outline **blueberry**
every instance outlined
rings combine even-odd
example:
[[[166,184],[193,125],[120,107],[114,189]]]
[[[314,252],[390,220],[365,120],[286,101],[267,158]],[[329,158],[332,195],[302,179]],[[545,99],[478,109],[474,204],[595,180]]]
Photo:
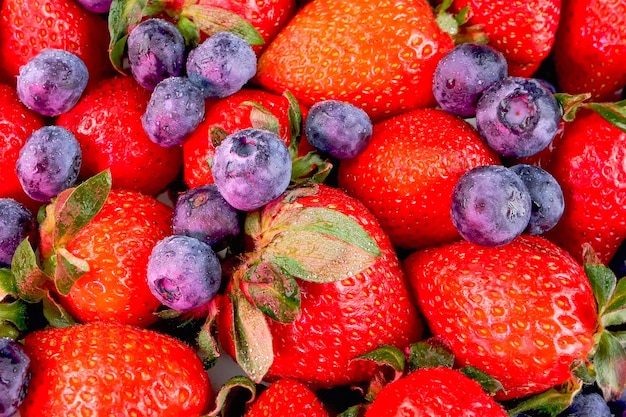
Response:
[[[520,177],[511,170],[503,166],[495,165],[475,167],[463,174],[453,189],[451,212],[451,216],[453,223],[463,238],[471,242],[486,246],[499,246],[509,243],[523,232],[529,224],[532,208],[531,198],[529,193]]]
[[[562,413],[559,415],[571,417],[612,417],[613,415],[607,403],[601,395],[595,392],[585,393],[587,392],[580,392],[575,395],[573,400],[569,407]]]
[[[210,184],[191,189],[180,195],[175,204],[172,219],[172,229],[174,234],[191,236],[208,244],[215,249],[221,249],[227,245],[231,239],[240,233],[239,216],[238,211],[233,207],[222,197],[215,184]]]
[[[366,148],[372,136],[372,122],[365,111],[349,103],[335,100],[326,100],[314,104],[310,109],[305,121],[305,134],[310,144],[319,150],[339,159],[353,158],[359,154]]]
[[[150,18],[137,25],[130,33],[127,40],[128,56],[131,72],[133,76],[140,85],[152,92],[157,84],[167,78],[182,75],[185,56],[185,42],[183,36],[173,24],[163,19],[155,18]]]
[[[149,137],[154,143],[167,148],[182,145],[187,138],[197,127],[204,118],[205,106],[204,99],[201,91],[187,77],[171,77],[162,81],[155,87],[142,119],[142,126]]]
[[[19,406],[25,398],[30,380],[30,359],[25,352],[20,344],[11,338],[0,338],[0,417],[10,417],[16,414]]]
[[[211,300],[217,293],[221,284],[222,271],[218,257],[209,245],[189,236],[173,235],[160,240],[154,247],[149,258],[147,269],[147,278],[149,287],[154,296],[167,306],[178,311],[189,311],[202,306]]]
[[[19,244],[33,232],[35,228],[35,224],[33,216],[30,210],[12,198],[0,198],[0,268],[6,268],[10,267],[13,256]]]
[[[21,67],[17,80],[17,92],[20,99],[28,108],[44,116],[57,116],[67,112],[74,107],[82,95],[87,85],[89,76],[87,68],[82,60],[73,53],[58,49],[47,48],[43,50]]]
[[[476,120],[478,131],[492,149],[504,156],[523,157],[534,155],[548,146],[556,134],[562,114],[560,105],[550,91],[539,80],[517,77],[508,77],[487,88],[478,102],[476,113]]]
[[[113,0],[76,0],[80,5],[87,10],[94,13],[105,13],[109,12]]]
[[[74,185],[78,177],[82,161],[82,154],[80,146],[74,135],[65,128],[57,126],[45,126],[33,132],[20,151],[16,166],[17,176],[26,194],[36,201],[48,202],[60,192]]]
[[[203,90],[205,98],[223,98],[231,95],[238,91],[255,75],[257,62],[255,53],[251,46],[240,37],[230,32],[225,31],[214,34],[190,52],[186,62],[187,74],[190,79]]]
[[[503,54],[492,47],[484,44],[477,44],[467,43],[458,45],[445,55],[438,63],[433,76],[433,93],[437,102],[442,109],[450,113],[463,117],[473,117],[476,113],[476,107],[479,99],[484,91],[496,82],[505,78],[509,72],[507,62]]]
[[[234,133],[226,137],[216,149],[211,170],[216,186],[226,201],[238,210],[247,211],[257,209],[282,194],[287,188],[290,182],[292,163],[289,152],[284,142],[275,134],[265,130],[249,128]]]
[[[564,198],[562,190],[556,179],[548,172],[538,166],[523,164],[520,164],[510,167],[523,181],[530,194],[532,202],[532,210],[529,224],[526,230],[526,232],[532,235],[537,235],[542,234],[555,226],[561,217],[564,211]]]

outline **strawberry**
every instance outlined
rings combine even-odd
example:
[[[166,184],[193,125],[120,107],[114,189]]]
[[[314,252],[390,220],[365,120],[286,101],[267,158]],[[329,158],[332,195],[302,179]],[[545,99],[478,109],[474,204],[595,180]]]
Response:
[[[475,415],[483,417],[504,417],[508,415],[503,407],[484,391],[479,383],[468,377],[458,370],[441,366],[439,367],[418,369],[399,379],[385,386],[377,395],[366,411],[365,417],[393,417],[403,415],[417,417],[445,417],[455,415]]]
[[[7,84],[0,84],[0,121],[0,159],[5,167],[0,172],[0,198],[14,198],[35,212],[40,204],[28,197],[23,190],[15,171],[15,166],[20,150],[33,132],[44,126],[44,121],[39,115],[29,110],[21,103],[15,90]]]
[[[220,308],[216,318],[219,342],[226,352],[236,360],[254,381],[288,378],[300,380],[315,388],[324,388],[368,380],[375,370],[375,365],[353,360],[385,344],[402,348],[419,339],[422,333],[421,320],[410,295],[396,255],[388,239],[371,213],[357,200],[337,189],[324,185],[296,187],[258,211],[249,213],[246,222],[246,232],[251,243],[239,266],[233,272],[230,286],[218,302]]]
[[[558,384],[566,383],[572,378],[571,371],[573,365],[584,363],[593,348],[598,319],[596,300],[590,284],[581,265],[565,251],[544,238],[536,236],[522,235],[511,243],[497,247],[485,247],[462,241],[414,252],[405,259],[403,266],[415,292],[419,305],[434,336],[451,350],[460,366],[470,365],[482,370],[499,381],[504,389],[496,394],[497,399],[512,399],[540,393]]]
[[[153,247],[158,241],[171,233],[171,208],[152,197],[130,190],[114,189],[108,190],[106,172],[72,189],[62,192],[56,200],[46,207],[46,217],[40,228],[41,242],[40,246],[45,272],[54,282],[60,303],[74,318],[82,322],[109,320],[146,327],[158,319],[154,313],[161,303],[150,292],[146,279],[147,262]]]
[[[200,359],[190,347],[168,335],[116,323],[101,322],[56,329],[51,328],[30,333],[24,340],[24,348],[30,358],[32,376],[27,395],[20,409],[20,415],[31,417],[41,416],[52,417],[85,415],[150,416],[157,417],[200,416],[205,412],[212,398],[210,382]]]
[[[438,60],[454,46],[451,37],[438,27],[431,7],[426,0],[403,0],[392,2],[333,0],[323,0],[308,3],[300,9],[259,58],[256,81],[263,87],[276,92],[290,91],[306,108],[323,99],[334,99],[349,102],[364,109],[376,121],[415,108],[435,105],[432,89],[432,78]]]
[[[580,260],[583,244],[590,243],[604,264],[611,259],[626,236],[626,221],[624,207],[626,200],[626,167],[623,162],[624,158],[623,150],[626,145],[626,133],[594,111],[582,108],[576,115],[574,120],[566,123],[563,135],[553,152],[550,162],[546,168],[558,181],[563,191],[565,202],[565,210],[561,219],[554,229],[548,232],[547,237],[566,249]]]
[[[479,26],[483,32],[487,35],[488,43],[503,54],[507,60],[509,75],[527,77],[533,75],[540,65],[548,56],[553,46],[561,14],[561,0],[536,0],[513,3],[506,1],[476,0],[453,0],[452,9],[458,12],[464,8],[468,7],[467,26]]]
[[[0,16],[0,68],[4,70],[13,84],[20,68],[43,49],[48,48],[62,49],[74,53],[83,60],[88,69],[92,83],[111,73],[112,68],[107,55],[108,34],[106,21],[103,17],[87,11],[76,2],[72,0],[6,0],[1,3]]]
[[[263,417],[267,416],[278,417],[330,417],[324,406],[309,387],[301,382],[291,379],[281,379],[269,385],[254,401],[250,409],[246,412],[245,417]]]
[[[293,128],[300,128],[298,120],[290,120],[289,110],[291,105],[290,100],[285,96],[257,89],[245,88],[230,96],[216,101],[207,108],[204,120],[185,142],[183,146],[183,177],[185,182],[190,188],[213,183],[213,179],[209,163],[215,153],[216,142],[225,135],[234,133],[247,128],[258,126],[259,121],[255,117],[259,118],[258,105],[272,115],[276,120],[279,135],[288,146],[292,141]],[[299,154],[305,154],[312,149],[306,140],[301,140],[299,144]],[[306,109],[300,107],[300,111],[305,115],[299,118],[306,118]]]
[[[458,179],[469,169],[482,165],[497,164],[499,160],[496,154],[489,149],[473,127],[459,118],[437,109],[418,109],[374,125],[372,139],[364,152],[354,158],[341,161],[338,172],[338,186],[364,203],[375,215],[396,248],[412,249],[430,246],[459,239],[459,235],[451,220],[449,211],[452,198],[452,191]]]
[[[626,1],[580,0],[568,0],[563,3],[562,18],[556,36],[554,47],[555,69],[559,87],[563,91],[571,94],[590,93],[596,99],[612,99],[617,91],[626,85]]]
[[[182,161],[182,150],[178,147],[164,148],[151,141],[142,127],[141,119],[150,98],[150,93],[139,85],[132,77],[118,77],[104,79],[86,93],[73,109],[58,118],[57,125],[65,128],[72,132],[80,143],[83,159],[81,170],[81,178],[88,178],[106,169],[111,169],[114,187],[140,191],[145,194],[154,195],[166,188],[178,175]]]

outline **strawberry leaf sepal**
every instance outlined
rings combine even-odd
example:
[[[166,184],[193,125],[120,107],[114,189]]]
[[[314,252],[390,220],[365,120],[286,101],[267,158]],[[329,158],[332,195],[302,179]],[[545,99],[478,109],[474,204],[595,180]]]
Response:
[[[243,403],[248,404],[255,400],[257,393],[257,388],[256,383],[246,376],[233,376],[221,386],[215,397],[215,402],[211,411],[203,417],[208,417],[225,416],[229,415],[228,411],[232,403]]]
[[[500,381],[490,375],[475,367],[471,366],[466,366],[459,368],[459,371],[480,384],[483,389],[489,394],[493,396],[500,391],[504,391],[504,388]]]
[[[217,302],[222,295],[218,295],[209,302],[207,315],[204,323],[199,330],[197,337],[197,341],[200,357],[202,358],[205,369],[209,369],[214,366],[221,355],[221,350],[219,344],[216,339],[215,334],[216,323],[218,311]]]
[[[45,318],[52,327],[61,328],[72,326],[76,324],[76,322],[72,316],[67,312],[55,298],[55,296],[52,292],[48,292],[42,301],[43,309],[43,314]]]
[[[611,124],[626,133],[626,100],[622,100],[617,102],[587,102],[591,97],[591,93],[586,93],[575,95],[571,95],[564,93],[555,93],[554,96],[560,104],[563,112],[563,119],[567,122],[574,120],[576,113],[581,109],[585,108],[590,109],[595,112]]]
[[[556,417],[570,406],[574,397],[581,390],[581,385],[577,380],[572,380],[568,382],[550,389],[544,392],[511,404],[504,404],[509,416],[514,416],[529,411],[537,412],[541,415]]]
[[[593,357],[593,369],[595,373],[595,378],[598,385],[601,390],[606,401],[610,401],[617,400],[626,389],[626,351],[620,340],[608,331],[604,330],[599,335],[595,353]]]
[[[23,332],[27,330],[27,305],[24,301],[17,299],[10,302],[0,302],[0,328],[3,328],[7,326],[13,327],[20,332]]]
[[[28,239],[24,239],[18,246],[12,259],[11,270],[14,280],[14,284],[19,298],[29,303],[36,303],[41,301],[44,297],[49,288],[50,279],[41,269],[38,263],[38,259]]]
[[[374,350],[358,356],[352,359],[350,363],[361,362],[369,362],[374,364],[376,368],[364,391],[364,397],[367,402],[372,402],[381,390],[387,385],[401,378],[404,374],[406,365],[406,361],[403,352],[395,346],[387,345],[382,345]]]
[[[430,368],[442,366],[450,368],[454,367],[455,359],[454,354],[446,347],[435,339],[431,338],[419,342],[413,343],[409,348],[408,360],[411,371],[423,368]]]
[[[350,407],[345,410],[336,416],[339,417],[361,417],[364,413],[366,408],[363,404],[359,404]]]

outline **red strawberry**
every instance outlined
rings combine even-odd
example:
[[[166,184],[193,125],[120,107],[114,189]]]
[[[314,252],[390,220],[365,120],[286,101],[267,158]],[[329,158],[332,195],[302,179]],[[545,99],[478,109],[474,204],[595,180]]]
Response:
[[[306,385],[296,380],[288,379],[282,379],[271,384],[259,395],[245,415],[245,417],[329,417],[329,415],[324,406],[311,389]]]
[[[0,128],[0,159],[4,167],[0,171],[0,198],[12,197],[35,211],[40,204],[29,198],[24,192],[15,171],[15,166],[20,150],[33,132],[44,126],[44,121],[39,115],[29,110],[21,103],[15,90],[8,85],[0,84]]]
[[[290,103],[288,97],[256,89],[243,89],[233,95],[214,102],[206,111],[205,119],[191,135],[183,145],[183,174],[185,183],[191,188],[213,183],[209,162],[215,153],[215,145],[212,138],[213,132],[218,131],[217,135],[230,134],[246,128],[254,127],[256,122],[252,116],[255,107],[244,103],[256,103],[270,113],[276,118],[279,136],[284,140],[287,145],[291,144],[292,124],[289,114]],[[301,155],[312,149],[306,140],[301,140],[299,147]],[[306,109],[300,107],[304,118],[306,114]]]
[[[210,382],[201,361],[192,349],[178,340],[164,334],[120,324],[100,322],[57,329],[40,330],[29,334],[24,341],[24,348],[30,358],[32,376],[27,395],[20,409],[20,414],[25,417],[98,416],[129,416],[136,415],[158,417],[200,416],[206,411],[212,397]]]
[[[64,49],[77,55],[83,60],[89,71],[90,82],[94,82],[111,73],[112,67],[107,56],[108,34],[106,19],[101,16],[88,12],[75,1],[71,0],[6,0],[1,3],[0,18],[0,65],[14,83],[20,68],[44,48]]]
[[[249,214],[246,226],[251,245],[242,263],[234,273],[230,287],[220,301],[221,307],[217,317],[219,342],[229,354],[235,358],[253,380],[297,379],[315,387],[329,387],[367,380],[375,370],[375,365],[354,359],[383,345],[392,345],[402,348],[419,339],[422,333],[421,320],[410,296],[396,255],[388,239],[373,216],[361,203],[335,188],[320,185],[295,188],[258,211]]]
[[[145,327],[155,322],[157,318],[154,313],[161,303],[150,292],[146,279],[147,261],[156,242],[170,234],[172,209],[154,198],[131,190],[112,189],[107,195],[105,187],[86,189],[80,186],[62,193],[46,210],[47,216],[40,229],[41,242],[40,247],[44,264],[44,270],[54,279],[61,303],[75,319],[84,322],[100,320],[111,320]],[[101,205],[101,209],[90,219],[82,219],[86,210],[93,210]],[[67,262],[79,268],[77,272],[65,266]]]
[[[564,214],[554,229],[548,232],[548,237],[572,253],[576,258],[581,259],[583,244],[590,243],[603,263],[609,262],[626,236],[626,167],[624,163],[626,144],[626,132],[615,126],[595,112],[587,109],[581,109],[574,120],[566,124],[563,136],[554,150],[550,162],[546,168],[557,180],[563,189],[565,204]]]
[[[590,93],[597,99],[612,99],[614,94],[626,84],[626,0],[613,1],[599,0],[566,0],[563,4],[562,18],[558,29],[554,46],[556,72],[559,88],[563,91],[571,94]]]
[[[424,0],[401,0],[393,2],[335,0],[321,0],[306,4],[277,36],[261,56],[258,63],[257,81],[264,87],[277,92],[291,91],[306,108],[323,99],[335,99],[349,102],[363,108],[373,119],[378,120],[409,110],[435,104],[432,88],[432,77],[438,60],[454,46],[451,37],[437,26],[431,6]]]
[[[527,77],[532,75],[546,58],[552,49],[561,14],[561,0],[535,0],[520,2],[481,0],[454,0],[452,7],[457,12],[465,7],[469,7],[467,26],[480,26],[487,36],[489,44],[503,53],[508,62],[509,75]]]
[[[596,299],[583,269],[568,253],[542,237],[523,235],[510,244],[498,247],[484,247],[463,241],[411,253],[404,263],[405,271],[412,284],[421,309],[434,336],[450,349],[461,366],[471,365],[494,377],[502,384],[504,391],[499,391],[496,398],[503,399],[519,398],[538,393],[570,380],[572,365],[578,361],[585,362],[594,345],[594,336],[598,321]]]
[[[444,367],[418,369],[384,387],[377,395],[365,413],[365,417],[392,417],[401,416],[424,417],[445,417],[457,415],[474,415],[484,417],[506,417],[507,413],[502,406],[486,393],[478,383],[457,370]]]
[[[151,141],[142,127],[141,118],[150,98],[150,92],[144,89],[131,77],[120,76],[103,80],[85,94],[73,109],[58,118],[57,125],[68,129],[75,135],[81,146],[83,158],[81,170],[81,178],[88,178],[106,169],[111,169],[114,187],[136,190],[146,194],[154,195],[166,188],[178,174],[182,164],[182,152],[180,147],[164,148]]]
[[[411,249],[426,247],[458,239],[459,235],[452,222],[449,213],[453,188],[462,174],[477,166],[499,163],[497,155],[487,147],[474,128],[463,120],[436,109],[419,109],[382,122],[374,126],[372,139],[365,151],[354,158],[341,161],[338,173],[339,186],[361,201],[373,212],[396,247]]]

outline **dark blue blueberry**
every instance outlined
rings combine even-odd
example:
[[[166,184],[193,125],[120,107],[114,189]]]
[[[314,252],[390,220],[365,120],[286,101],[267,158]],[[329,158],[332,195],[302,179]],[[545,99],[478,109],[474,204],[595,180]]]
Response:
[[[35,228],[35,224],[33,216],[30,210],[15,200],[10,198],[0,198],[0,268],[5,268],[10,267],[13,256],[19,244],[33,232]]]
[[[25,352],[20,344],[11,338],[0,338],[0,417],[10,417],[16,415],[19,406],[25,398],[30,380],[30,359]]]
[[[231,239],[240,233],[239,212],[222,197],[215,184],[211,184],[191,189],[180,195],[176,202],[172,218],[172,229],[174,234],[191,236],[208,244],[215,249],[221,249],[228,244]]]
[[[64,190],[73,186],[78,177],[82,161],[82,154],[80,146],[74,135],[65,128],[58,126],[46,126],[39,129],[32,134],[21,149],[16,164],[16,172],[23,189],[28,196],[37,201],[47,202]]]
[[[226,201],[238,210],[247,211],[259,208],[282,194],[287,188],[290,182],[292,163],[288,149],[283,141],[275,134],[265,130],[251,128],[242,130],[228,136],[224,140],[216,149],[212,164],[212,173],[216,186]]]
[[[160,240],[154,247],[149,258],[147,269],[147,279],[150,290],[163,304],[177,311],[189,311],[200,307],[212,300],[220,288],[222,275],[221,264],[213,249],[207,244],[189,236],[175,235]]]
[[[532,211],[530,221],[526,232],[532,235],[537,235],[542,234],[555,226],[562,216],[564,209],[564,198],[562,190],[556,179],[548,172],[538,166],[523,164],[518,164],[510,168],[514,172],[522,179],[530,194],[532,202]]]
[[[325,100],[312,105],[305,121],[305,134],[310,144],[319,150],[339,159],[353,158],[359,154],[366,148],[372,136],[372,122],[365,111],[349,103],[335,100]]]
[[[17,92],[20,99],[27,107],[44,116],[57,116],[67,112],[74,107],[82,95],[87,85],[89,76],[87,68],[82,60],[74,54],[63,50],[47,48],[43,50],[21,67],[17,80]]]
[[[601,395],[595,392],[588,393],[584,392],[579,392],[574,398],[571,405],[559,416],[576,417],[612,417],[613,415],[607,403]]]
[[[478,103],[476,113],[476,122],[479,133],[492,149],[504,156],[523,157],[534,155],[548,146],[556,134],[562,114],[560,105],[550,91],[539,80],[517,77],[507,77],[493,85],[484,92]]]
[[[186,77],[171,77],[162,81],[157,85],[152,93],[151,98],[142,117],[142,125],[149,138],[155,143],[164,147],[172,147],[182,145],[188,137],[197,127],[204,118],[205,106],[204,99],[201,91]]]
[[[433,77],[433,93],[440,107],[447,112],[463,117],[473,117],[476,112],[477,103],[483,92],[494,83],[503,79],[508,75],[508,68],[506,60],[503,54],[492,47],[484,44],[477,44],[468,43],[458,45],[439,61]]]
[[[87,10],[94,13],[105,13],[109,12],[111,5],[113,0],[76,0],[80,5]]]
[[[521,178],[511,170],[503,166],[495,165],[475,167],[465,173],[459,180],[453,190],[451,210],[451,216],[453,223],[463,238],[477,244],[487,246],[499,246],[509,243],[522,233],[528,226],[531,216],[532,204],[530,195]]]
[[[186,64],[188,77],[203,90],[205,98],[221,98],[229,96],[240,90],[255,74],[257,62],[256,55],[251,46],[240,37],[230,32],[225,31],[214,34],[189,53]]]
[[[178,29],[171,23],[163,19],[151,18],[142,22],[131,31],[127,39],[128,57],[132,75],[141,86],[151,91],[155,88],[157,84],[167,78],[178,76],[182,74],[185,57],[185,41]]]

